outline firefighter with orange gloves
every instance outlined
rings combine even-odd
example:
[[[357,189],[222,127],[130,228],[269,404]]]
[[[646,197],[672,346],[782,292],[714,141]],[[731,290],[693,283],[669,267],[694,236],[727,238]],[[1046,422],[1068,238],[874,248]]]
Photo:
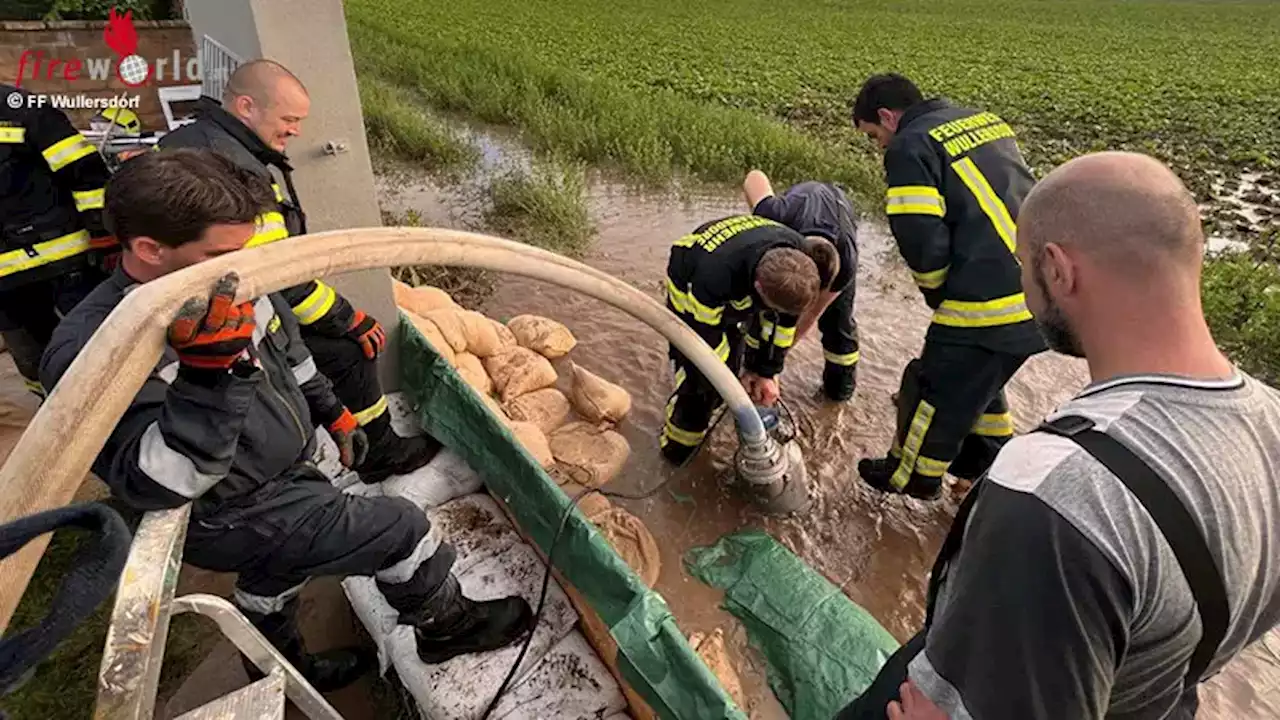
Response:
[[[666,306],[691,327],[740,378],[755,404],[770,407],[780,396],[776,377],[782,370],[787,351],[794,343],[799,316],[815,302],[821,289],[831,286],[838,261],[830,242],[805,236],[777,222],[752,215],[739,215],[708,222],[674,242],[669,259],[666,284]],[[715,388],[673,344],[668,352],[675,369],[675,387],[667,405],[666,420],[659,442],[663,457],[678,466],[688,462],[704,442],[712,417],[722,402]]]
[[[38,102],[38,97],[16,87],[0,83],[0,309],[0,328],[13,361],[28,388],[42,398],[45,393],[38,380],[39,359],[60,319],[107,276],[106,267],[119,256],[119,245],[103,229],[102,214],[108,167],[93,145],[74,128],[64,112]]]
[[[884,164],[888,188],[886,210],[893,236],[925,300],[934,313],[921,356],[907,365],[899,392],[897,432],[887,457],[861,460],[857,468],[864,481],[878,490],[932,500],[940,494],[943,473],[973,481],[982,475],[1015,431],[1003,387],[1028,358],[1047,349],[1028,309],[1020,282],[1020,267],[1014,254],[1017,212],[1035,180],[1020,153],[1012,129],[996,115],[955,106],[943,99],[925,99],[911,81],[897,74],[877,75],[867,80],[854,103],[854,125],[885,149]]]

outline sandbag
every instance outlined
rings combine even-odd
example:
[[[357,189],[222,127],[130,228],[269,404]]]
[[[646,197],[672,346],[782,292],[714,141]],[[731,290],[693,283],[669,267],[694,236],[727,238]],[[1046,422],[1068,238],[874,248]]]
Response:
[[[549,438],[551,449],[558,463],[557,467],[567,475],[567,479],[589,488],[597,488],[611,481],[622,468],[629,456],[630,448],[626,439],[615,431],[601,429],[591,423],[578,421],[567,424],[553,432]]]
[[[616,506],[590,518],[597,528],[618,554],[640,577],[645,584],[652,588],[658,581],[661,567],[660,560],[660,553],[655,540],[646,526],[636,517],[624,509]]]
[[[518,397],[506,404],[504,409],[513,420],[535,423],[544,433],[550,433],[565,423],[570,411],[570,403],[563,393],[551,386]]]
[[[452,346],[445,338],[436,324],[430,320],[406,309],[405,314],[417,330],[424,336],[435,351],[451,366],[456,366],[456,357]]]
[[[510,425],[510,419],[504,410],[492,396],[488,395],[483,395],[482,399],[491,412],[505,425]]]
[[[499,345],[498,350],[514,347],[519,344],[513,332],[505,324],[489,318],[489,320],[498,338]]]
[[[456,366],[458,374],[466,382],[482,397],[487,396],[492,392],[493,386],[491,379],[485,370],[482,361],[477,357],[469,352],[463,352],[456,355]]]
[[[544,357],[529,349],[518,346],[506,349],[483,360],[484,366],[492,379],[501,399],[504,403],[525,394],[555,385],[558,376],[548,360]]]
[[[689,638],[690,645],[716,677],[724,689],[741,709],[745,710],[747,707],[740,677],[732,662],[726,647],[723,628],[717,628],[710,634],[694,632]]]
[[[465,352],[467,348],[467,339],[460,312],[455,309],[439,309],[428,312],[423,316],[434,322],[453,349],[455,353]]]
[[[513,434],[522,445],[544,469],[555,465],[555,460],[548,443],[546,436],[535,424],[529,422],[511,421],[509,426]]]
[[[605,496],[597,492],[592,492],[580,498],[576,503],[579,510],[586,519],[594,522],[594,518],[613,508],[611,501]],[[573,482],[567,482],[560,488],[572,501],[586,491],[584,487]]]
[[[480,358],[488,357],[501,350],[504,346],[493,321],[480,313],[468,310],[459,310],[458,314],[460,318],[462,331],[465,339],[467,351]]]
[[[548,358],[555,359],[567,354],[576,344],[575,338],[563,324],[545,317],[525,314],[511,319],[507,324],[521,346],[531,349]]]
[[[458,307],[453,299],[444,291],[438,288],[427,286],[412,287],[396,279],[393,284],[394,301],[398,307],[420,315],[425,315],[433,310]]]
[[[586,420],[593,422],[607,421],[614,423],[620,422],[631,409],[631,396],[625,389],[598,376],[570,361],[570,369],[573,381],[570,398],[574,409]]]

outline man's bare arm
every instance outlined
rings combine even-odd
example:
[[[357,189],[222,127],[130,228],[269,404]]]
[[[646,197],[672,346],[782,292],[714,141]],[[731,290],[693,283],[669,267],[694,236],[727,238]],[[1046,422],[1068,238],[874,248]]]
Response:
[[[813,327],[821,316],[841,293],[835,292],[823,291],[811,306],[803,312],[797,324],[796,341],[802,339]]]
[[[754,210],[761,200],[775,194],[768,177],[761,170],[752,170],[747,175],[743,184],[744,196],[750,210]]]

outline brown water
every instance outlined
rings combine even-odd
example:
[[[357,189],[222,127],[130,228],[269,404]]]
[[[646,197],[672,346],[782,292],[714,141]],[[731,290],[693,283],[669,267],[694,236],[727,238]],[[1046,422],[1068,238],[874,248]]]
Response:
[[[865,487],[855,474],[858,458],[883,455],[891,442],[894,413],[890,396],[896,392],[903,367],[920,349],[930,315],[884,227],[866,222],[859,230],[860,260],[857,311],[862,346],[857,393],[851,403],[835,405],[820,399],[822,354],[816,331],[795,346],[782,376],[783,400],[796,415],[814,502],[803,515],[781,519],[762,516],[746,502],[723,491],[736,445],[730,421],[723,422],[693,464],[673,471],[658,457],[657,442],[672,381],[665,340],[644,324],[596,300],[532,280],[505,276],[480,311],[502,320],[521,313],[543,314],[565,323],[579,340],[572,361],[624,386],[633,396],[633,411],[618,430],[631,442],[632,454],[623,473],[609,488],[635,494],[668,483],[646,501],[617,501],[645,521],[662,548],[662,571],[656,590],[664,595],[685,634],[724,627],[754,718],[786,717],[766,685],[762,663],[748,647],[741,625],[718,607],[722,594],[685,574],[680,557],[691,547],[710,544],[725,533],[748,527],[764,528],[870,612],[901,642],[913,634],[922,622],[927,574],[960,498],[954,491],[935,504],[882,495]],[[665,194],[642,193],[598,175],[589,188],[589,207],[599,235],[585,262],[660,298],[670,241],[709,219],[745,211],[745,202],[723,191],[688,188]],[[482,231],[480,178],[443,188],[422,176],[384,170],[380,175],[381,202],[388,211],[417,210],[425,224]],[[1207,693],[1203,718],[1280,717],[1280,659],[1264,647],[1237,662]],[[1084,362],[1046,352],[1028,362],[1006,388],[1018,429],[1023,432],[1088,382]],[[529,160],[500,135],[476,134],[485,158],[480,177]]]

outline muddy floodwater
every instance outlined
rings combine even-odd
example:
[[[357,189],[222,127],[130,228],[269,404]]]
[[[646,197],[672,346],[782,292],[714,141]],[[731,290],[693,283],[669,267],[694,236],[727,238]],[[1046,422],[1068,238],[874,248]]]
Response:
[[[680,558],[688,548],[712,543],[723,534],[747,527],[764,528],[871,613],[901,642],[914,633],[922,622],[927,573],[961,497],[953,490],[936,504],[883,495],[867,489],[855,475],[858,458],[883,455],[891,442],[894,412],[891,399],[906,363],[919,352],[930,315],[884,226],[864,221],[859,229],[860,260],[856,312],[862,343],[857,392],[852,402],[836,405],[821,399],[822,351],[816,331],[791,350],[781,381],[783,401],[796,417],[814,502],[804,513],[782,519],[763,516],[724,488],[736,446],[730,420],[723,421],[694,463],[678,471],[662,463],[656,447],[672,382],[665,339],[639,321],[594,299],[533,280],[504,276],[480,310],[502,321],[521,313],[543,314],[565,323],[579,340],[572,361],[625,387],[633,395],[633,410],[618,430],[631,442],[632,454],[625,469],[609,488],[634,495],[665,484],[647,500],[616,500],[644,520],[662,549],[662,571],[656,590],[665,597],[685,634],[723,627],[754,718],[786,718],[767,686],[762,662],[748,646],[739,622],[718,607],[722,594],[685,574]],[[670,241],[710,219],[747,210],[743,199],[721,189],[690,189],[658,194],[642,192],[601,176],[591,179],[587,201],[599,234],[584,261],[660,299]],[[482,168],[475,178],[445,185],[406,169],[384,166],[380,173],[380,201],[386,211],[417,210],[424,225],[482,231],[482,180],[508,165],[527,164],[529,158],[502,136],[479,132],[473,138],[483,149]],[[1280,717],[1280,640],[1272,638],[1272,645],[1259,647],[1213,682],[1200,717]],[[1088,382],[1084,362],[1045,352],[1029,361],[1006,388],[1018,430],[1025,431]]]

